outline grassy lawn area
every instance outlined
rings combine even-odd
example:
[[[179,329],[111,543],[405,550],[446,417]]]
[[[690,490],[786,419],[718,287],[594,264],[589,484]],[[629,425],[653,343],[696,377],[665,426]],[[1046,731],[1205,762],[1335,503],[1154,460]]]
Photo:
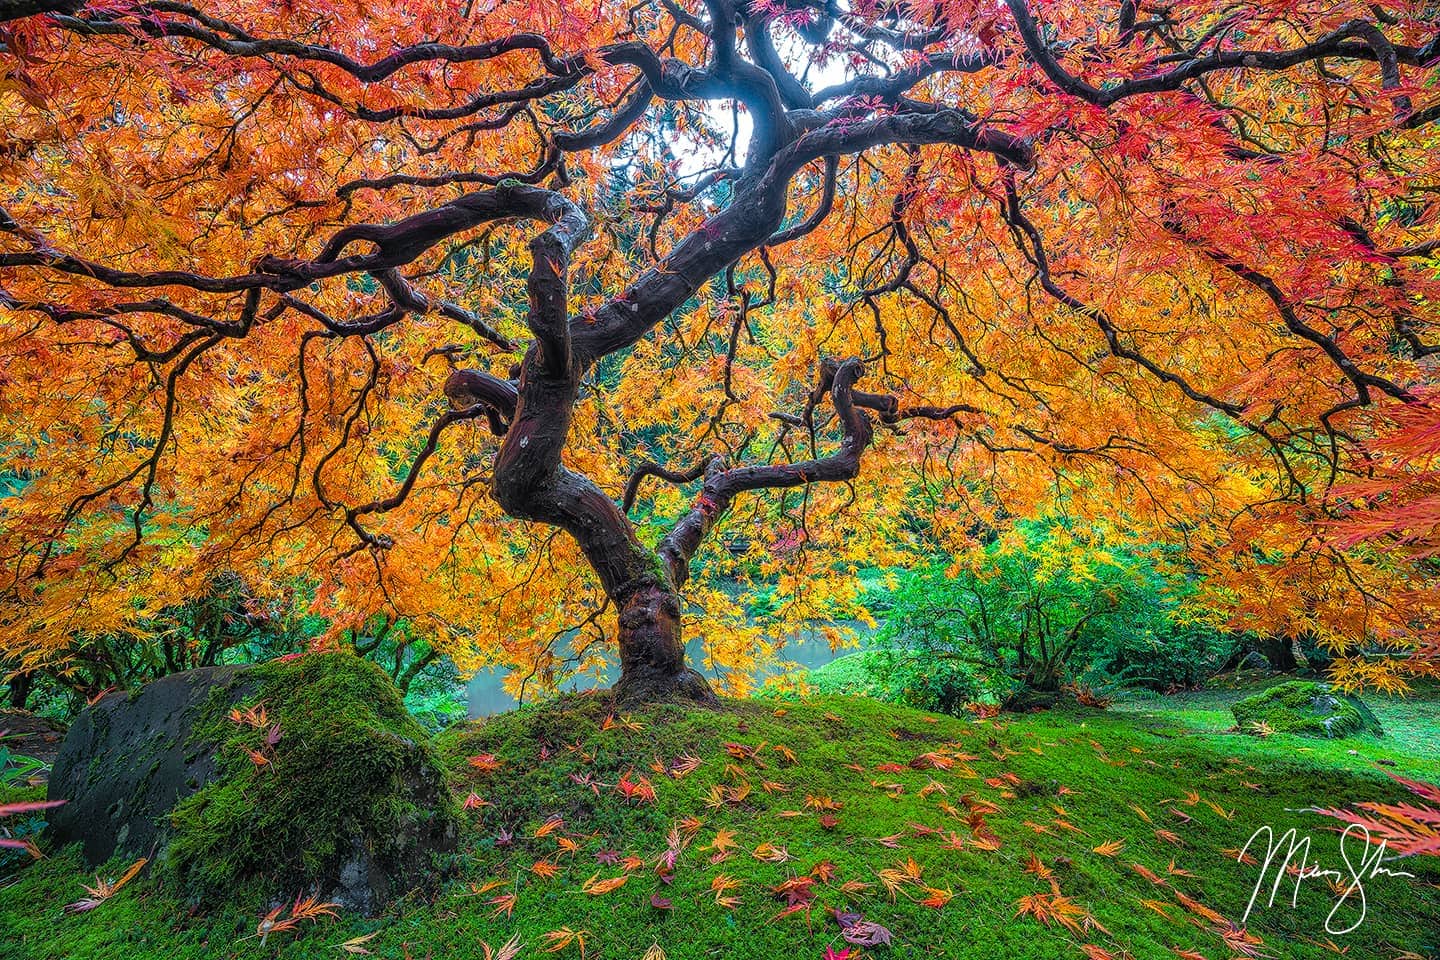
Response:
[[[1440,782],[1440,684],[1422,680],[1407,697],[1366,694],[1363,699],[1387,731],[1384,738],[1361,737],[1334,741],[1310,739],[1276,734],[1261,745],[1252,737],[1226,733],[1236,725],[1230,707],[1235,701],[1262,691],[1283,679],[1275,675],[1243,675],[1217,678],[1203,689],[1166,694],[1136,690],[1127,692],[1114,703],[1112,711],[1127,714],[1158,735],[1181,733],[1262,755],[1278,751],[1319,758],[1342,770],[1374,770],[1376,761],[1391,761],[1395,772],[1411,777]]]
[[[1436,778],[1435,738],[1328,743],[1224,734],[1224,692],[1127,701],[1110,711],[1070,710],[976,722],[834,696],[797,703],[762,700],[730,702],[721,713],[665,707],[614,717],[598,697],[576,697],[447,731],[439,740],[459,797],[474,796],[450,877],[433,899],[413,899],[373,921],[348,914],[261,940],[253,934],[268,902],[297,893],[238,883],[232,908],[194,915],[147,872],[94,911],[66,917],[59,906],[83,897],[87,875],[73,852],[60,852],[0,883],[0,958],[344,957],[343,943],[382,958],[485,958],[516,936],[522,957],[641,959],[656,944],[670,959],[815,960],[848,947],[836,911],[855,937],[880,942],[853,949],[849,957],[1039,958],[1320,957],[1387,958],[1440,956],[1440,864],[1414,859],[1399,864],[1416,878],[1380,876],[1365,882],[1366,918],[1347,936],[1326,933],[1326,917],[1336,899],[1323,878],[1306,879],[1292,908],[1293,880],[1238,932],[1260,868],[1235,862],[1236,851],[1263,825],[1311,834],[1311,862],[1343,870],[1334,822],[1305,808],[1409,797],[1383,771]],[[1358,915],[1345,906],[1335,924],[1347,927]],[[1400,718],[1387,706],[1376,711],[1389,726]],[[1436,717],[1428,702],[1413,723]]]

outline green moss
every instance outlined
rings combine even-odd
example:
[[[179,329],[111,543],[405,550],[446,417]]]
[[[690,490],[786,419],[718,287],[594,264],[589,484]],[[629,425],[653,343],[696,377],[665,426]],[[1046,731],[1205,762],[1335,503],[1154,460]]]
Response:
[[[269,726],[258,729],[228,719],[234,688],[214,690],[190,744],[216,743],[217,778],[178,805],[172,814],[175,836],[166,853],[164,868],[191,900],[211,903],[228,893],[238,879],[263,875],[274,889],[292,892],[335,873],[353,854],[353,837],[367,837],[379,844],[402,844],[435,818],[454,818],[456,810],[446,790],[423,810],[410,799],[417,766],[428,767],[436,784],[444,779],[424,730],[409,716],[394,685],[375,665],[348,655],[313,655],[258,666],[238,680],[251,692],[242,705],[264,704]],[[272,759],[262,766],[252,762],[250,750],[260,751]],[[271,748],[266,745],[267,734],[278,724],[280,740]]]
[[[1234,854],[1262,824],[1314,837],[1313,858],[1341,868],[1333,822],[1306,808],[1407,799],[1408,793],[1339,742],[1237,736],[1129,715],[1064,709],[979,723],[840,696],[795,703],[732,701],[716,712],[668,705],[622,715],[641,729],[604,723],[613,708],[598,696],[578,696],[447,730],[434,744],[460,791],[472,791],[492,804],[464,813],[462,873],[432,900],[402,901],[379,920],[349,914],[261,944],[254,934],[261,897],[190,915],[169,888],[144,875],[100,909],[74,917],[33,906],[74,900],[93,876],[64,852],[27,868],[0,898],[0,952],[3,960],[170,960],[199,957],[263,960],[338,957],[336,945],[363,935],[373,956],[476,960],[517,934],[525,957],[548,957],[546,934],[564,927],[586,931],[587,956],[600,960],[638,958],[657,941],[671,960],[814,958],[845,947],[826,908],[851,908],[894,931],[893,945],[864,951],[878,960],[1054,960],[1080,956],[1083,942],[1135,960],[1158,960],[1184,950],[1215,958],[1231,955],[1218,931],[1180,906],[1179,893],[1239,922],[1258,870],[1236,862]],[[1440,944],[1440,872],[1422,857],[1398,865],[1417,877],[1378,876],[1365,884],[1370,914],[1355,934],[1337,941],[1350,960],[1436,955]],[[1323,882],[1305,883],[1293,908],[1288,884],[1273,909],[1257,909],[1247,925],[1265,955],[1295,960],[1333,958],[1323,923],[1335,900]],[[1050,890],[1028,867],[1032,856],[1045,864],[1062,890],[1104,926],[1075,934],[1016,915],[1020,898]],[[833,882],[817,884],[814,913],[782,916],[774,887],[827,861],[835,866]],[[914,886],[890,897],[877,875],[913,858],[928,885],[955,893],[940,910],[923,905]],[[691,816],[701,821],[668,885],[652,869],[675,827]],[[968,842],[967,797],[999,808],[986,818],[1002,845],[987,851]],[[644,859],[623,887],[602,897],[582,892],[586,878],[620,876],[613,854]],[[624,800],[613,787],[627,770],[650,777],[657,795],[652,804]],[[948,769],[916,769],[910,761],[931,750],[972,756]],[[716,904],[711,882],[721,873],[741,882],[734,911]],[[1414,771],[1411,746],[1355,740],[1358,749],[1396,751],[1399,773]],[[742,804],[712,803],[712,789],[744,781],[755,788]],[[809,796],[833,799],[838,823],[828,830],[805,802]],[[701,762],[688,776],[669,778],[653,770],[687,755]],[[720,863],[708,847],[721,830],[733,831],[738,848]],[[772,864],[753,855],[762,842],[785,848],[792,860]],[[731,756],[727,742],[756,747],[763,765]],[[494,754],[499,768],[487,773],[466,762],[478,753]],[[530,869],[542,858],[559,866],[558,876],[545,880]],[[495,910],[491,896],[516,894],[514,914]],[[563,830],[538,837],[536,828],[558,814]],[[1093,849],[1111,839],[1127,844],[1117,857]],[[959,850],[942,842],[951,830],[967,840]],[[653,892],[671,901],[670,912],[651,906]],[[579,958],[574,946],[553,954],[559,960]],[[774,745],[794,751],[793,766]],[[579,848],[562,852],[560,835]],[[1132,863],[1165,882],[1151,882]]]
[[[1251,730],[1262,724],[1274,732],[1316,737],[1339,738],[1368,733],[1378,734],[1382,732],[1373,714],[1356,698],[1331,692],[1327,684],[1296,680],[1279,684],[1261,693],[1235,702],[1231,709],[1241,730]]]

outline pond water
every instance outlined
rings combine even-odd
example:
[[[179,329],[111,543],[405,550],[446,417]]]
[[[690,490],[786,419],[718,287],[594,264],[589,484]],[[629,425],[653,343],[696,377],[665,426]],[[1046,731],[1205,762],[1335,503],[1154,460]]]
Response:
[[[860,642],[860,647],[847,647],[832,651],[818,624],[790,635],[779,653],[780,662],[767,669],[756,672],[751,679],[758,681],[773,675],[819,667],[864,647],[871,630],[860,621],[838,621],[827,625],[852,630]],[[478,672],[467,684],[468,716],[473,719],[513,710],[519,703],[503,687],[504,670],[495,668]],[[599,678],[588,676],[561,687],[567,692],[577,692],[611,685],[618,675],[618,661],[610,650],[606,655],[613,665],[609,675]],[[703,665],[703,639],[695,638],[687,643],[687,657],[691,665],[708,677],[717,678],[721,672],[707,669]],[[540,694],[528,694],[526,699],[529,703],[540,698]]]

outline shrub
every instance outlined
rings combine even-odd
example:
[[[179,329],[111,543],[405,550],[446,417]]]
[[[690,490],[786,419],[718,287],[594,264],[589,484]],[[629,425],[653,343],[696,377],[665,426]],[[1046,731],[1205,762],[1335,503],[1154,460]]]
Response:
[[[994,678],[984,671],[968,663],[938,656],[892,648],[880,648],[842,657],[812,672],[809,679],[820,693],[867,696],[887,702],[958,715],[968,703],[979,701],[993,702],[996,697]]]
[[[1191,607],[1192,586],[1186,569],[1171,563],[1164,547],[1123,542],[1102,528],[1078,530],[1063,520],[1022,522],[963,562],[936,563],[908,573],[888,601],[888,616],[875,641],[892,658],[882,664],[900,675],[894,682],[910,692],[911,699],[899,701],[932,708],[1016,687],[1056,693],[1067,683],[1085,679],[1090,685],[1135,684],[1162,690],[1198,684],[1219,669],[1235,646],[1235,638],[1212,627],[1206,614]]]

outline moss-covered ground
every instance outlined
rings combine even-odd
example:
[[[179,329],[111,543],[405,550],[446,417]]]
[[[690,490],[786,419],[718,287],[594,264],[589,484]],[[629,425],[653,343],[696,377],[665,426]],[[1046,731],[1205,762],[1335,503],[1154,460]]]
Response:
[[[1440,756],[1405,740],[1320,741],[1232,734],[1156,703],[1103,712],[1077,709],[984,721],[939,717],[855,698],[731,702],[720,712],[665,707],[614,716],[600,697],[579,697],[447,731],[437,742],[459,799],[471,798],[454,875],[429,896],[414,896],[375,920],[351,915],[303,925],[298,935],[253,936],[265,901],[192,916],[158,875],[143,875],[95,910],[72,917],[60,912],[89,878],[73,853],[60,851],[0,883],[0,958],[344,957],[343,943],[382,958],[483,958],[517,935],[523,957],[581,958],[597,958],[641,958],[656,943],[669,958],[814,959],[847,946],[832,910],[856,915],[889,931],[891,943],[855,948],[852,957],[1037,958],[1320,957],[1440,957],[1440,865],[1413,860],[1391,865],[1419,875],[1368,879],[1366,920],[1344,937],[1324,929],[1335,898],[1323,878],[1306,879],[1292,908],[1290,880],[1271,909],[1256,910],[1244,935],[1235,932],[1259,873],[1234,857],[1258,827],[1295,828],[1313,837],[1311,861],[1343,870],[1334,822],[1305,809],[1410,797],[1385,772],[1440,779]],[[316,804],[345,805],[340,795],[314,798]],[[1335,926],[1347,926],[1356,916],[1343,908]]]

